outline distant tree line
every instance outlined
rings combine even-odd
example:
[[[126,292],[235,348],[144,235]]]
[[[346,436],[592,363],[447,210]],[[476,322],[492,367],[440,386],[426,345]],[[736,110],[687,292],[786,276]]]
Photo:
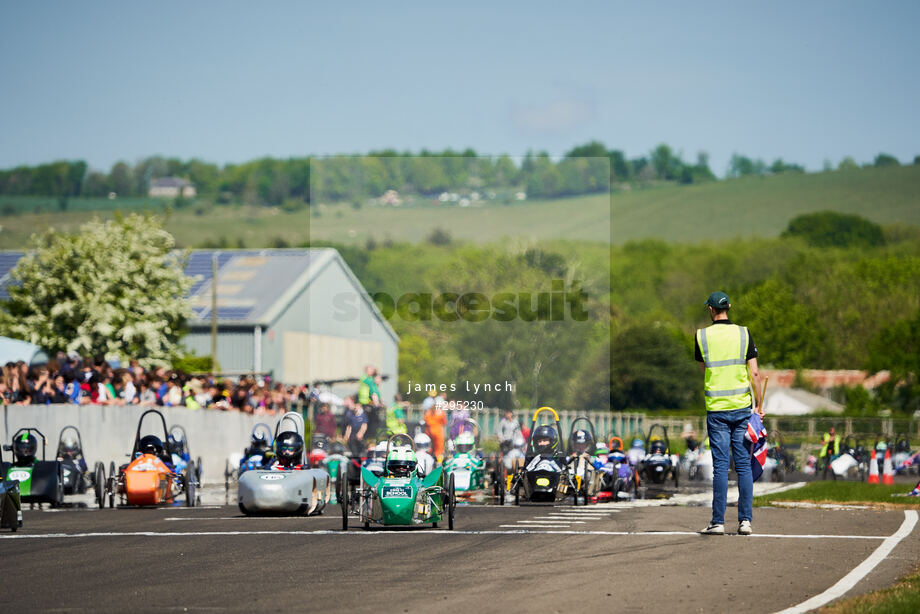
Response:
[[[509,156],[483,156],[471,149],[411,152],[390,150],[372,151],[366,156],[276,159],[267,157],[240,164],[217,165],[197,159],[185,160],[155,156],[142,159],[132,165],[120,160],[107,172],[89,168],[84,160],[64,161],[0,170],[0,195],[39,196],[67,199],[71,197],[146,196],[152,180],[163,177],[180,177],[192,182],[200,196],[221,205],[232,202],[274,206],[304,206],[311,201],[311,193],[325,200],[354,202],[382,196],[386,191],[435,197],[442,192],[482,190],[496,192],[499,199],[511,202],[519,191],[531,198],[554,198],[659,183],[697,184],[716,180],[705,151],[689,161],[666,144],[660,144],[646,155],[629,159],[622,150],[610,149],[597,140],[573,148],[560,159],[553,159],[547,152],[529,152],[517,161]],[[802,166],[777,159],[771,164],[735,153],[726,172],[729,178],[772,174],[805,172]],[[881,167],[901,164],[895,157],[881,152],[871,165]],[[859,167],[849,156],[838,165],[841,170]]]

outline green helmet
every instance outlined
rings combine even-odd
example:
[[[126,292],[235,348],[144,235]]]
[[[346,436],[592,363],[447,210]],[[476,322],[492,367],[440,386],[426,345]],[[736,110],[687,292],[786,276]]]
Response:
[[[456,451],[461,454],[467,454],[472,453],[475,448],[475,438],[473,432],[465,431],[458,435],[455,441]]]
[[[387,475],[394,477],[409,477],[415,470],[417,463],[417,459],[414,451],[409,446],[393,447],[387,455],[385,471]]]

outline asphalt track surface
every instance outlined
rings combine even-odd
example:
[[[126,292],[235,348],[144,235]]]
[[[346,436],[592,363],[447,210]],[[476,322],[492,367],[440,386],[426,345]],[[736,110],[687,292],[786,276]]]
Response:
[[[427,528],[342,531],[338,506],[331,506],[324,515],[305,518],[245,518],[234,506],[210,505],[194,508],[25,511],[25,526],[18,534],[0,533],[0,602],[18,611],[271,611],[382,612],[573,612],[601,608],[605,611],[678,612],[706,611],[773,612],[801,603],[827,590],[868,558],[906,523],[904,510],[755,509],[755,536],[702,536],[694,533],[706,525],[711,511],[704,507],[643,507],[604,504],[589,506],[458,507],[455,532]],[[847,597],[889,585],[920,563],[920,530],[917,526],[846,593]]]

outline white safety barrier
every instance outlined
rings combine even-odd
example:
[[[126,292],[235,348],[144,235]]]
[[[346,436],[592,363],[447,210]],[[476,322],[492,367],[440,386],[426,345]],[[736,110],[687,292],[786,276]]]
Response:
[[[35,427],[46,436],[48,459],[54,458],[61,429],[68,425],[76,426],[81,433],[86,459],[91,469],[96,461],[103,461],[107,476],[111,460],[117,465],[127,463],[133,445],[139,417],[149,407],[135,406],[59,405],[4,406],[0,422],[0,443],[10,445],[13,434],[21,427]],[[241,452],[246,447],[253,426],[262,421],[273,429],[280,416],[255,416],[234,411],[196,410],[160,407],[168,428],[180,424],[187,433],[192,458],[201,457],[204,483],[223,482],[226,458],[230,453]],[[157,416],[145,417],[143,435],[150,433],[162,437],[162,426]],[[9,463],[10,453],[4,452],[3,459]]]

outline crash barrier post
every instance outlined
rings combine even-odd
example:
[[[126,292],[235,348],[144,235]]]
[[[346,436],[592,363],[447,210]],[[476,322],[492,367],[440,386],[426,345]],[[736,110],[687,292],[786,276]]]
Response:
[[[886,485],[894,485],[894,471],[890,453],[890,449],[886,449],[883,464],[883,468],[882,483]]]
[[[871,452],[871,457],[868,476],[867,483],[872,484],[879,484],[879,478],[876,451],[874,447]]]
[[[85,458],[91,468],[96,461],[102,461],[106,469],[111,461],[118,465],[128,462],[140,415],[150,407],[137,405],[115,406],[57,404],[43,405],[4,406],[0,434],[0,443],[8,445],[13,434],[21,427],[35,427],[46,434],[49,458],[56,453],[59,433],[64,426],[73,425],[79,429],[83,442]],[[164,415],[168,426],[181,425],[187,433],[190,454],[193,460],[202,459],[202,480],[206,483],[223,483],[226,459],[230,453],[241,453],[248,443],[252,429],[258,422],[265,422],[273,428],[280,416],[252,415],[239,412],[201,409],[193,410],[183,407],[157,407]],[[164,436],[150,424],[145,422],[145,427],[159,437]]]

